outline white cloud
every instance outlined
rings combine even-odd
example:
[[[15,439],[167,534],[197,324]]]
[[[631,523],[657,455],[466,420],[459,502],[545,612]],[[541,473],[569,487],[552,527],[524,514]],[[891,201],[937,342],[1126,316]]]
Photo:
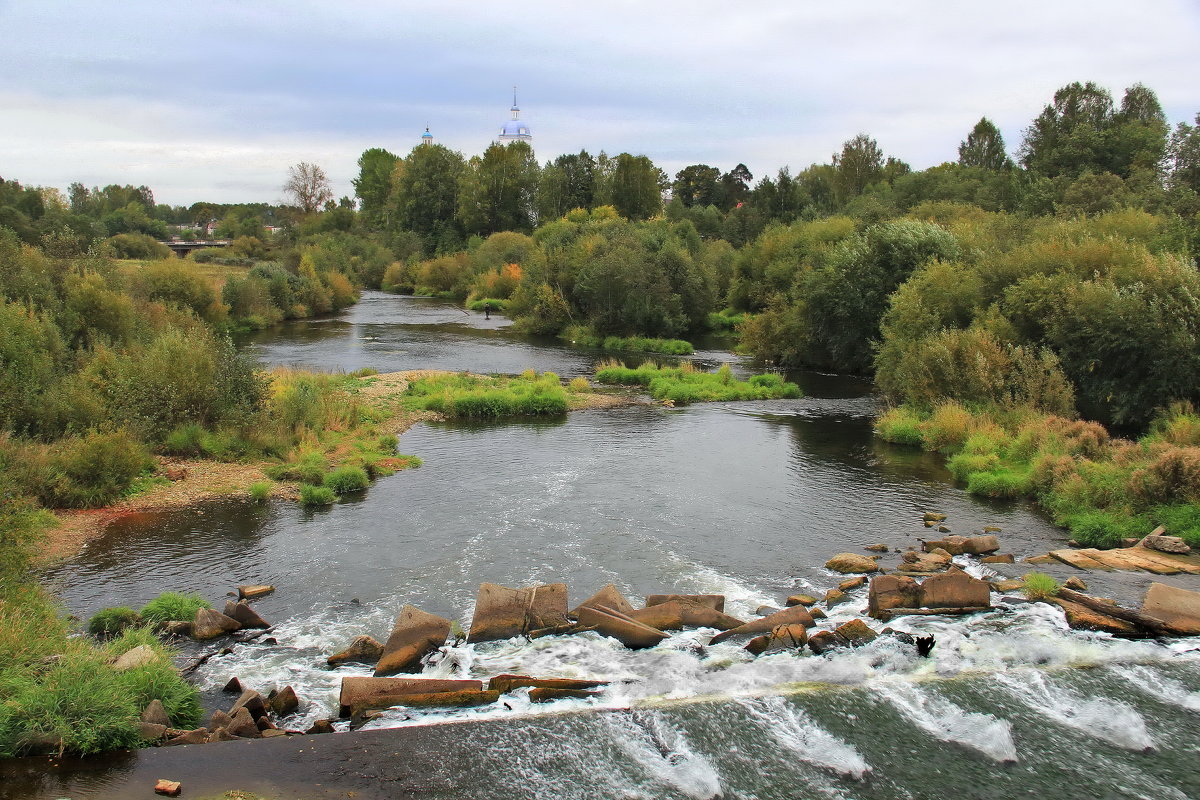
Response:
[[[981,115],[994,118],[1015,150],[1022,130],[1060,85],[1093,79],[1117,93],[1139,80],[1157,91],[1172,120],[1189,119],[1200,107],[1193,78],[1200,73],[1200,12],[1189,2],[1014,2],[986,5],[927,1],[841,3],[613,2],[582,4],[529,0],[521,5],[465,3],[288,3],[223,2],[187,7],[154,2],[0,5],[6,40],[0,61],[0,174],[30,183],[149,183],[162,201],[277,200],[287,165],[302,159],[321,162],[346,194],[361,150],[376,145],[404,153],[428,123],[440,141],[470,153],[482,150],[506,116],[509,86],[516,83],[542,159],[576,149],[643,152],[671,172],[688,163],[748,164],[756,175],[827,160],[845,139],[861,131],[874,135],[886,151],[922,168],[954,157],[957,143]]]

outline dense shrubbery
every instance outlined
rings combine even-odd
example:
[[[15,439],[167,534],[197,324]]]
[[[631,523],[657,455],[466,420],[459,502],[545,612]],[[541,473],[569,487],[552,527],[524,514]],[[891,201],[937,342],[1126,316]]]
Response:
[[[990,412],[972,412],[955,403],[944,403],[927,412],[904,406],[886,412],[876,423],[876,432],[884,439],[947,453],[949,470],[972,494],[1004,498],[1033,497],[1083,545],[1112,547],[1125,537],[1143,536],[1158,525],[1200,547],[1200,417],[1190,407],[1179,406],[1158,419],[1150,432],[1135,442],[1111,437],[1102,425],[1014,408],[998,408]]]
[[[688,363],[678,367],[660,366],[650,363],[631,369],[618,362],[606,362],[597,369],[596,378],[599,383],[646,386],[654,399],[668,400],[676,404],[711,401],[761,400],[801,397],[798,385],[784,381],[778,374],[769,373],[752,376],[746,382],[733,379],[728,365],[724,365],[714,373],[701,372]]]

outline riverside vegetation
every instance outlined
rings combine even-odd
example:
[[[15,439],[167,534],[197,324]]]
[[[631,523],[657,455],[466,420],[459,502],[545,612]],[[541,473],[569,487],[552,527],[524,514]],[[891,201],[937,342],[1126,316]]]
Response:
[[[294,207],[197,203],[188,208],[157,204],[148,187],[71,185],[67,194],[0,179],[0,472],[4,573],[0,677],[7,698],[0,715],[0,746],[11,752],[39,742],[51,717],[63,749],[84,752],[127,744],[135,729],[111,687],[133,685],[103,664],[138,632],[99,645],[80,639],[33,581],[27,547],[49,523],[44,508],[103,506],[156,482],[156,456],[261,462],[274,480],[301,483],[305,502],[326,503],[377,475],[417,463],[395,455],[394,419],[419,407],[468,416],[555,412],[587,393],[550,377],[418,380],[404,400],[368,401],[365,376],[262,371],[238,356],[227,333],[335,310],[354,302],[361,288],[440,295],[509,315],[517,330],[613,349],[685,353],[684,337],[733,331],[743,351],[780,368],[807,367],[870,374],[894,409],[879,419],[881,437],[944,452],[969,491],[995,497],[1035,496],[1082,543],[1108,544],[1158,523],[1194,542],[1200,538],[1200,423],[1190,405],[1200,402],[1200,275],[1200,125],[1169,125],[1152,89],[1130,86],[1118,104],[1104,87],[1076,82],[1060,89],[1027,130],[1014,163],[996,126],[984,118],[967,134],[954,161],[916,172],[864,133],[852,138],[828,162],[758,180],[740,163],[727,172],[697,163],[668,178],[646,156],[569,153],[539,166],[526,144],[496,145],[469,159],[440,145],[420,146],[402,158],[376,147],[361,154],[355,199],[334,200],[326,185]],[[676,402],[793,395],[795,388],[771,374],[742,382],[681,367],[608,365],[598,374]],[[187,238],[212,221],[232,245],[176,259],[159,242],[173,225]],[[56,685],[81,701],[54,718],[44,701]],[[91,724],[92,696],[126,722]],[[102,633],[129,616],[122,613],[96,623]]]

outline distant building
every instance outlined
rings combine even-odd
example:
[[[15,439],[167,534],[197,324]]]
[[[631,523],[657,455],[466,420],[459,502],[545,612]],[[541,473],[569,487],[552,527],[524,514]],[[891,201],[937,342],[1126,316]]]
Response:
[[[528,142],[532,147],[532,133],[526,124],[519,119],[520,111],[517,103],[516,88],[514,85],[514,97],[511,109],[512,118],[504,124],[496,141],[505,144],[520,141]]]
[[[429,127],[427,126],[424,133],[421,137],[421,145],[432,145],[434,141],[434,138],[430,132]]]

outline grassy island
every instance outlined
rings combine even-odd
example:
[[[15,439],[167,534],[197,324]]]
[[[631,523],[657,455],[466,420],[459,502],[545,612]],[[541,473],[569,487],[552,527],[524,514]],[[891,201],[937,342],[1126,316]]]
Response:
[[[801,397],[801,391],[796,384],[784,381],[778,374],[768,373],[751,376],[746,382],[733,379],[729,365],[723,365],[714,373],[701,372],[690,364],[674,367],[644,364],[636,368],[630,368],[619,362],[608,362],[601,365],[596,374],[597,381],[606,384],[633,385],[647,387],[651,396],[658,400],[668,400],[676,404],[715,401],[762,400]]]

